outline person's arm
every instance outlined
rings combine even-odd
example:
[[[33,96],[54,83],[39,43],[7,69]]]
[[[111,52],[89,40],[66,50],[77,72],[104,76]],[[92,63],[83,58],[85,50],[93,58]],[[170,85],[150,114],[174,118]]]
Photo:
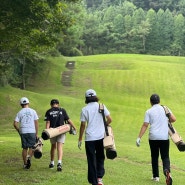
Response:
[[[84,130],[85,130],[86,122],[81,121],[80,129],[79,134],[78,144],[78,148],[81,149],[82,141]]]
[[[140,142],[142,137],[147,129],[149,124],[145,122],[144,122],[140,130],[138,137],[136,141],[136,145],[139,147],[140,146]]]
[[[17,131],[19,134],[19,123],[15,121],[14,120],[13,125],[14,127]]]
[[[140,130],[140,132],[138,136],[138,138],[140,138],[141,139],[147,129],[149,124],[145,122],[144,122]]]
[[[76,130],[76,128],[73,123],[72,120],[68,119],[68,123]]]
[[[36,120],[34,121],[35,125],[36,135],[36,138],[38,138],[38,120]]]
[[[84,122],[82,121],[80,126],[79,137],[79,141],[82,141],[83,135],[85,128],[86,122]]]
[[[176,121],[176,117],[172,114],[174,113],[171,113],[169,119],[171,123],[175,122]]]
[[[46,129],[49,129],[50,127],[50,121],[46,121]]]
[[[106,117],[106,121],[107,127],[112,121],[112,119],[110,115],[109,115],[107,116]]]

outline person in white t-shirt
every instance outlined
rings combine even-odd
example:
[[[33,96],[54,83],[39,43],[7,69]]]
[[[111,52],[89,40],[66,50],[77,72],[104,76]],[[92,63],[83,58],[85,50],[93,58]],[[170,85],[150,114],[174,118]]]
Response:
[[[150,102],[152,106],[151,108],[146,111],[144,119],[144,122],[141,128],[140,132],[136,141],[136,144],[139,148],[141,138],[144,134],[150,124],[149,133],[149,142],[151,154],[151,159],[153,176],[152,179],[154,181],[159,181],[159,169],[158,165],[159,151],[161,156],[163,167],[163,171],[166,178],[166,184],[168,185],[172,185],[172,178],[170,172],[170,164],[169,149],[169,145],[168,124],[168,119],[165,112],[164,108],[160,104],[160,98],[158,94],[152,94],[150,98]],[[170,122],[175,122],[176,118],[173,114],[171,110],[169,108],[170,115],[169,120],[170,118]]]
[[[23,96],[20,100],[20,104],[22,108],[17,114],[13,123],[14,127],[18,132],[20,134],[22,147],[22,156],[24,164],[23,167],[25,169],[29,169],[31,165],[31,158],[33,154],[33,150],[32,149],[36,142],[36,140],[38,137],[38,116],[35,110],[31,108],[29,108],[29,102],[28,98],[24,97]]]
[[[105,173],[104,164],[105,157],[104,152],[103,140],[105,131],[104,123],[102,115],[99,111],[99,104],[98,102],[99,100],[97,96],[95,91],[92,89],[90,89],[86,91],[85,96],[85,103],[88,104],[84,107],[82,109],[80,118],[81,122],[79,134],[79,137],[78,146],[81,150],[82,140],[83,134],[85,129],[85,146],[88,165],[88,182],[93,185],[103,185],[103,183],[102,179]],[[108,110],[104,104],[104,111],[107,125],[109,125],[112,121],[112,119]]]

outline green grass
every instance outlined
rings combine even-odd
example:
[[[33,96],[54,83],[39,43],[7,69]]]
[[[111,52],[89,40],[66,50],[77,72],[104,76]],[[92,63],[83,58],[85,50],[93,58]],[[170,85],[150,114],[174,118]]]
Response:
[[[104,178],[104,183],[111,185],[147,185],[154,184],[150,181],[151,175],[150,153],[147,139],[148,139],[147,133],[142,137],[141,147],[137,148],[135,145],[135,141],[142,123],[145,111],[150,107],[149,98],[152,93],[158,93],[161,98],[161,104],[168,105],[178,119],[174,126],[183,138],[185,138],[184,132],[185,130],[184,118],[185,102],[185,58],[181,57],[173,57],[141,55],[118,54],[116,55],[104,55],[77,57],[66,57],[50,58],[51,62],[46,63],[40,73],[29,81],[29,85],[26,90],[16,89],[8,86],[0,89],[0,116],[1,120],[0,125],[1,130],[0,139],[0,184],[11,185],[18,184],[23,185],[27,184],[48,185],[62,184],[69,185],[75,183],[76,185],[87,184],[87,167],[84,144],[82,150],[78,150],[77,145],[78,136],[74,136],[67,134],[67,138],[64,147],[64,168],[62,173],[57,173],[56,170],[49,170],[48,166],[49,162],[49,153],[50,145],[49,141],[44,141],[43,151],[43,155],[41,159],[33,159],[31,169],[27,171],[22,169],[22,161],[21,154],[20,139],[13,127],[13,120],[17,112],[20,108],[19,101],[20,97],[27,96],[30,100],[30,106],[37,110],[39,116],[40,134],[45,127],[44,116],[45,112],[49,107],[49,103],[52,98],[59,98],[61,106],[65,107],[78,129],[80,124],[79,118],[81,109],[84,105],[84,94],[87,89],[92,88],[96,90],[101,102],[105,103],[110,110],[113,121],[112,125],[114,132],[118,157],[114,160],[105,160],[106,174]],[[174,184],[179,185],[183,185],[185,180],[185,166],[184,153],[179,153],[176,147],[171,141],[170,154]],[[65,62],[71,60],[76,61],[75,68],[73,72],[72,87],[64,87],[61,83],[61,72],[66,71]],[[161,180],[158,184],[165,184],[160,160],[160,176]]]

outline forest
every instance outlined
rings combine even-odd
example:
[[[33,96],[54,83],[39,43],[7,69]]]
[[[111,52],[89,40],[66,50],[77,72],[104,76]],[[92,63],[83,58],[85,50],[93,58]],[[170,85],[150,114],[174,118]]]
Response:
[[[77,56],[116,53],[133,53],[159,55],[178,56],[185,56],[185,0],[159,0],[155,1],[149,0],[132,0],[128,1],[122,0],[46,0],[39,1],[35,0],[5,0],[0,0],[1,5],[0,8],[0,85],[3,86],[8,84],[25,90],[29,78],[35,74],[42,70],[42,63],[46,61],[49,56],[57,56],[61,55],[68,56]]]

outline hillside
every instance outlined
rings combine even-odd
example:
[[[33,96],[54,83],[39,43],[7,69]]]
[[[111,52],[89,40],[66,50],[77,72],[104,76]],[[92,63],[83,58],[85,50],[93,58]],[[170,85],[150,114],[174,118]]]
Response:
[[[181,57],[168,57],[140,55],[118,54],[114,55],[102,55],[78,57],[64,57],[52,58],[50,63],[46,64],[41,72],[30,81],[30,85],[26,91],[9,87],[0,88],[0,117],[1,119],[0,126],[3,131],[0,136],[0,148],[3,149],[0,157],[4,159],[0,164],[1,167],[4,166],[4,161],[8,161],[11,156],[5,156],[5,152],[8,147],[5,141],[12,141],[9,147],[9,153],[13,152],[17,160],[16,167],[11,163],[11,165],[14,171],[21,162],[20,155],[20,142],[16,133],[13,128],[12,124],[16,113],[20,108],[18,100],[22,96],[27,96],[30,100],[31,106],[37,110],[40,118],[40,134],[45,126],[43,119],[45,112],[49,107],[49,103],[52,98],[58,98],[62,106],[66,108],[71,118],[79,129],[79,118],[81,109],[84,105],[84,94],[87,89],[92,88],[96,90],[101,102],[105,103],[110,110],[113,121],[112,125],[114,132],[118,154],[118,158],[114,161],[106,161],[107,173],[105,180],[109,185],[115,185],[114,181],[116,180],[116,185],[123,185],[119,176],[123,176],[121,170],[125,169],[123,177],[127,185],[148,185],[152,183],[145,179],[150,179],[151,175],[150,156],[147,138],[147,134],[142,138],[141,147],[137,148],[135,143],[146,109],[150,107],[149,98],[152,93],[158,93],[161,98],[161,104],[169,106],[178,119],[174,126],[185,140],[185,126],[184,122],[185,98],[185,80],[184,76],[185,70],[185,58]],[[71,179],[66,174],[62,179],[67,185],[71,185],[72,181],[78,184],[86,184],[86,171],[85,150],[78,151],[77,146],[77,136],[68,136],[65,151],[66,164],[67,163],[74,167],[65,170],[69,173],[73,173],[74,177]],[[171,141],[171,161],[173,168],[172,170],[175,178],[176,184],[183,185],[184,180],[184,169],[185,165],[184,158],[184,153],[179,153],[175,146]],[[49,158],[49,142],[45,142],[43,159],[39,161],[36,165],[42,169],[45,176],[48,173],[44,166],[47,166]],[[72,80],[68,86],[62,85],[62,72],[71,71],[70,76]],[[33,183],[48,184],[50,180],[54,185],[53,179],[59,176],[53,173],[45,179],[38,177],[38,182]],[[74,69],[70,69],[65,66],[67,61],[75,61]],[[1,179],[8,178],[8,168],[5,167],[4,172],[0,173]],[[140,175],[140,183],[132,177],[132,171]],[[17,179],[16,175],[22,179],[21,185],[25,183],[25,179],[16,173],[12,179]],[[31,172],[36,175],[37,170]],[[9,184],[13,184],[13,181],[9,180]],[[116,174],[110,179],[112,173]],[[0,184],[5,181],[0,180]],[[82,164],[84,164],[84,167],[80,167]],[[147,170],[139,170],[142,168]]]

